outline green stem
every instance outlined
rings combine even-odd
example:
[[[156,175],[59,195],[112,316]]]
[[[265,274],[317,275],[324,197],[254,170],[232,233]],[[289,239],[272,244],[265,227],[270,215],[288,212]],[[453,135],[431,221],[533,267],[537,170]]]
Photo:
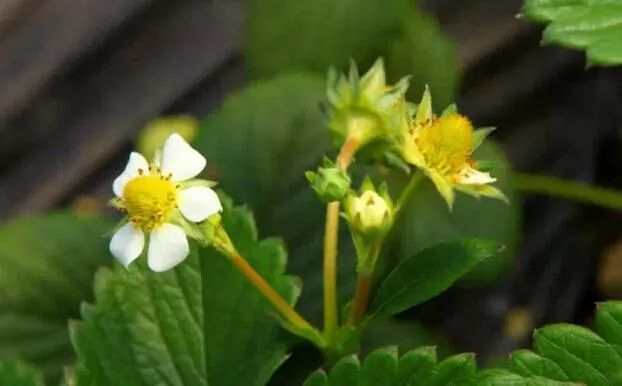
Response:
[[[424,177],[421,171],[417,170],[411,177],[407,184],[402,191],[396,203],[395,210],[394,222],[398,221],[402,214],[405,207],[410,201],[417,187]]]
[[[374,269],[372,265],[372,268],[363,272],[358,272],[355,293],[352,302],[350,313],[348,317],[348,325],[353,326],[358,326],[364,318],[368,306],[371,289],[373,283]],[[379,254],[385,238],[380,238],[370,246],[366,262],[374,264],[370,262],[375,262]]]
[[[373,283],[374,267],[372,266],[370,270],[358,274],[355,292],[352,302],[352,306],[348,320],[348,324],[352,326],[358,326],[363,319],[368,306],[372,283]],[[405,207],[411,199],[417,187],[424,177],[420,171],[416,171],[411,177],[407,184],[401,192],[396,204],[394,216],[394,225],[402,214]],[[366,261],[371,262],[376,260],[382,248],[385,238],[381,236],[369,249],[369,256],[366,257]]]
[[[339,222],[340,202],[332,202],[327,205],[324,244],[323,271],[324,297],[324,334],[327,340],[331,340],[338,326],[337,276],[337,259]],[[359,143],[355,137],[350,137],[344,143],[336,160],[336,165],[343,170],[347,170],[353,158]]]
[[[615,190],[606,188],[591,186],[585,183],[569,181],[555,177],[522,173],[513,173],[513,180],[518,191],[530,193],[540,194],[569,199],[612,209],[617,210],[622,210],[622,192]]]
[[[320,347],[325,346],[325,342],[320,332],[314,327],[291,306],[237,251],[223,227],[219,226],[214,237],[214,248],[227,257],[229,260],[268,301],[279,313],[291,327],[291,331],[303,337],[308,339]]]

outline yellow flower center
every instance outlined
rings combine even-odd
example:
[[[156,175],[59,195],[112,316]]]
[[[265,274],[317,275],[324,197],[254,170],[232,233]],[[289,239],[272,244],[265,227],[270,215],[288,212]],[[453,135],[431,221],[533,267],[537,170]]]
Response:
[[[177,204],[177,187],[170,179],[157,173],[137,177],[127,183],[123,191],[124,206],[128,213],[131,220],[136,226],[146,230],[150,230],[162,224],[167,220]]]
[[[419,136],[416,140],[416,144],[420,151],[428,167],[435,170],[438,173],[446,177],[451,177],[462,171],[471,161],[471,154],[473,146],[473,127],[469,120],[465,117],[457,114],[451,114],[438,119],[431,124],[422,127]]]

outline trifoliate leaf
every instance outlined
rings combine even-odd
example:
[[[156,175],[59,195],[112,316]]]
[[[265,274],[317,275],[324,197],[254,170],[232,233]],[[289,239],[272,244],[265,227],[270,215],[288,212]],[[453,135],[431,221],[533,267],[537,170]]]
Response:
[[[79,356],[76,372],[77,385],[161,385],[264,386],[273,372],[286,358],[286,348],[279,336],[284,332],[278,324],[271,306],[247,280],[225,257],[210,249],[194,249],[186,260],[173,270],[163,273],[149,272],[143,258],[128,270],[120,266],[113,270],[106,269],[98,273],[96,284],[96,303],[83,308],[83,320],[72,325],[72,339]],[[226,207],[221,220],[240,253],[287,300],[292,304],[298,292],[296,281],[284,274],[286,256],[281,244],[273,239],[258,241],[255,227],[250,215],[243,209]]]
[[[550,24],[544,29],[543,38],[545,42],[556,44],[571,48],[586,50],[588,63],[600,65],[617,65],[622,64],[622,2],[609,0],[526,0],[521,14],[532,20]]]
[[[66,213],[54,213],[21,219],[0,227],[0,358],[22,358],[40,368],[49,382],[56,384],[62,373],[62,367],[73,363],[74,357],[67,329],[67,320],[78,317],[80,302],[92,300],[92,282],[94,273],[99,266],[110,264],[113,260],[108,250],[108,240],[103,236],[113,227],[113,222],[94,216],[79,216]]]

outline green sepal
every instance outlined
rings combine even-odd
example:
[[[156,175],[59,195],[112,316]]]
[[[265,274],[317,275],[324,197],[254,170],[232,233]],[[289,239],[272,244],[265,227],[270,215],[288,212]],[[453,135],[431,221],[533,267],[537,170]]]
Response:
[[[332,161],[325,156],[323,162],[323,167],[319,167],[317,172],[309,171],[305,172],[305,176],[318,197],[324,202],[329,203],[327,202],[341,201],[350,190],[351,179],[347,172],[340,168],[336,167]]]
[[[496,199],[502,201],[507,204],[510,204],[509,200],[505,194],[499,189],[491,185],[456,185],[455,189],[459,191],[472,196],[479,199],[482,195],[483,196]]]
[[[449,105],[442,111],[441,116],[442,117],[448,116],[449,115],[458,114],[458,109],[456,104],[454,103],[453,103]]]
[[[496,130],[496,127],[485,127],[483,128],[479,128],[473,131],[473,150],[477,149],[492,132]]]
[[[502,167],[502,163],[498,161],[492,160],[478,160],[477,163],[477,170],[484,172],[488,172],[499,168]]]
[[[415,124],[424,124],[427,122],[431,121],[433,117],[432,100],[429,88],[427,84],[423,93],[422,98],[420,102],[417,106],[416,114],[414,120]]]

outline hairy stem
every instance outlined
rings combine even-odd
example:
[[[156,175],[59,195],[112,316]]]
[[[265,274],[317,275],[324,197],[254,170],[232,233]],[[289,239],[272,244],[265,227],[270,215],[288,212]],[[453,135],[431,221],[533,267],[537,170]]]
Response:
[[[324,243],[323,270],[324,296],[324,332],[328,339],[333,335],[338,325],[337,277],[337,260],[338,238],[339,222],[340,202],[336,201],[327,204]],[[343,170],[347,170],[352,160],[354,154],[358,145],[358,141],[354,138],[348,138],[342,147],[336,161],[336,165]]]
[[[616,210],[622,210],[622,192],[616,190],[592,186],[582,182],[577,182],[569,181],[555,177],[522,173],[514,173],[513,177],[516,188],[520,191],[530,193],[547,195],[555,197],[570,199]]]
[[[218,248],[221,252],[225,253],[231,262],[249,281],[274,307],[287,322],[298,329],[303,330],[312,336],[314,343],[323,342],[323,338],[319,332],[303,317],[276,291],[271,286],[248,262],[245,258],[236,253],[232,253],[224,248]]]

